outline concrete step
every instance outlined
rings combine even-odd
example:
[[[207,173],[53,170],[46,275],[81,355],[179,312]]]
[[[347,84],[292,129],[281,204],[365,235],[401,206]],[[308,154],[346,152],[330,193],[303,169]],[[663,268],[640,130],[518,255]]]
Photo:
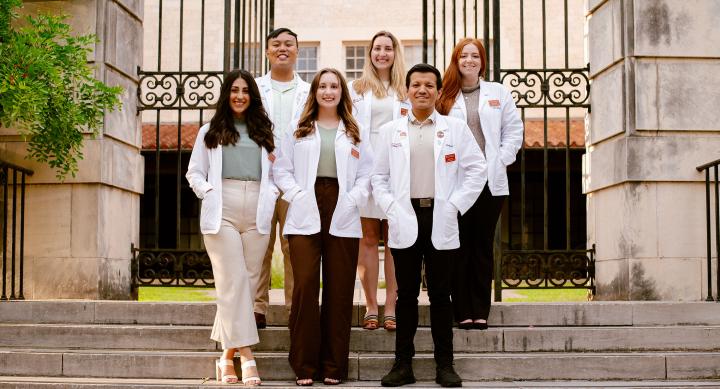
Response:
[[[720,325],[720,304],[708,302],[589,302],[585,303],[498,303],[493,306],[489,320],[491,326],[637,326],[660,325]],[[195,325],[212,325],[215,311],[215,303],[142,303],[131,301],[113,301],[59,300],[45,301],[0,301],[0,321],[4,323],[59,323]],[[270,325],[287,326],[287,312],[284,306],[272,305],[267,315]],[[357,304],[354,308],[353,322],[356,326],[360,325],[365,308]],[[420,325],[429,326],[429,306],[420,306]]]
[[[720,379],[720,353],[664,352],[639,352],[635,353],[512,353],[460,354],[455,357],[455,367],[459,374],[467,381],[499,380],[615,380]],[[26,376],[120,378],[194,379],[199,380],[214,376],[213,360],[218,357],[218,352],[192,352],[96,350],[20,350],[2,349],[0,353],[0,375]],[[394,358],[390,354],[351,353],[349,379],[363,381],[377,381],[391,368]],[[287,363],[287,353],[256,353],[260,374],[264,379],[288,381],[294,379],[294,374]],[[433,357],[429,354],[423,353],[416,356],[414,366],[416,377],[423,381],[433,381],[435,372]]]
[[[614,327],[500,327],[482,331],[454,330],[454,345],[456,353],[508,352],[639,351],[720,351],[720,326],[618,326]],[[209,339],[211,327],[206,326],[63,324],[0,324],[0,347],[26,348],[109,349],[213,351],[219,349],[220,345]],[[350,350],[356,352],[393,352],[395,343],[394,334],[383,330],[369,331],[354,327],[351,333]],[[288,352],[290,342],[288,329],[283,327],[270,327],[260,331],[261,342],[253,348],[259,351]],[[417,352],[432,352],[433,346],[430,328],[419,328],[415,340]]]
[[[112,389],[138,389],[142,388],[163,389],[186,389],[227,388],[228,386],[211,380],[206,382],[196,379],[106,379],[71,377],[22,377],[0,376],[0,387],[11,387],[17,389],[89,389],[93,388]],[[656,380],[634,381],[584,381],[575,380],[571,381],[463,381],[463,387],[491,389],[534,388],[576,388],[630,389],[661,388],[687,389],[698,388],[717,388],[720,383],[715,380]],[[348,381],[338,386],[349,388],[355,387],[367,389],[372,388],[381,388],[378,381]],[[296,388],[293,381],[263,381],[263,387],[284,388]],[[406,387],[421,388],[436,388],[439,386],[431,381],[422,381]]]

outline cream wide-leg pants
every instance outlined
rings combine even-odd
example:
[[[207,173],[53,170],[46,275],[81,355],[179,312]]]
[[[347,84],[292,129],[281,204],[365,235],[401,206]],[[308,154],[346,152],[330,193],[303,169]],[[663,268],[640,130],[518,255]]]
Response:
[[[221,343],[223,349],[246,347],[258,343],[259,339],[253,312],[253,304],[264,255],[268,245],[269,235],[260,234],[256,228],[256,216],[260,183],[256,181],[244,181],[224,179],[222,193],[223,206],[221,227],[217,234],[203,234],[204,241],[212,266],[217,296],[217,312],[210,338]]]

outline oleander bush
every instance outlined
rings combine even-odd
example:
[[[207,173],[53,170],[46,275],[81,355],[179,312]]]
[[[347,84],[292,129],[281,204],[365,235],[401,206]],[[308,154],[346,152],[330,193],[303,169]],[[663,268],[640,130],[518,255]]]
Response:
[[[87,63],[87,57],[97,40],[94,35],[73,36],[70,26],[65,21],[68,16],[40,15],[18,18],[17,9],[22,6],[22,0],[0,0],[0,124],[5,127],[17,129],[28,143],[28,158],[48,165],[55,170],[58,179],[63,180],[68,174],[76,176],[78,160],[83,158],[82,149],[84,134],[96,135],[102,125],[105,111],[119,109],[122,87],[111,87],[94,78],[94,67]]]

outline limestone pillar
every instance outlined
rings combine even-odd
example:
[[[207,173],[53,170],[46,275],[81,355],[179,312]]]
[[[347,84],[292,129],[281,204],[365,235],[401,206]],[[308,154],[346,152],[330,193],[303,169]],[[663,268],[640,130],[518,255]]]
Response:
[[[137,67],[142,59],[142,0],[88,0],[26,1],[21,13],[27,15],[42,13],[70,15],[69,22],[77,34],[96,34],[98,42],[88,60],[96,69],[96,77],[110,85],[121,85],[124,89],[122,110],[106,114],[103,127],[96,138],[87,137],[84,146],[84,159],[80,161],[78,174],[61,183],[55,178],[55,172],[44,165],[24,160],[25,144],[10,132],[3,133],[1,146],[4,158],[32,169],[36,172],[28,181],[26,204],[25,275],[25,297],[29,299],[60,298],[122,299],[130,297],[130,273],[131,243],[137,243],[139,234],[139,200],[143,187],[144,162],[140,154],[141,129],[136,111]]]
[[[592,84],[591,91],[592,110],[588,123],[584,189],[587,194],[588,216],[588,244],[596,244],[598,298],[606,300],[703,300],[706,294],[706,264],[704,175],[697,172],[695,167],[720,157],[720,2],[713,0],[587,0],[588,51]]]

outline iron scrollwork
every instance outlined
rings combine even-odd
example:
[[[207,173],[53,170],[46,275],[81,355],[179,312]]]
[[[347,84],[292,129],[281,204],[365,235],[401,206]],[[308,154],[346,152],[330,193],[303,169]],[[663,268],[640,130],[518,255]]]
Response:
[[[589,94],[590,86],[588,74],[589,68],[571,68],[567,69],[502,69],[500,82],[508,85],[517,106],[521,108],[564,107],[589,107]]]
[[[543,251],[537,250],[517,250],[503,251],[501,258],[501,288],[506,289],[554,288],[586,288],[594,291],[595,266],[594,255],[594,249],[589,250],[570,250],[566,251],[554,250]]]
[[[214,281],[211,264],[207,253],[203,250],[155,249],[145,249],[133,248],[133,264],[132,269],[135,286],[201,286],[214,287]]]
[[[137,92],[138,96],[138,110],[159,109],[204,109],[213,108],[217,101],[223,79],[223,73],[219,71],[213,72],[151,72],[139,71],[140,80]]]

